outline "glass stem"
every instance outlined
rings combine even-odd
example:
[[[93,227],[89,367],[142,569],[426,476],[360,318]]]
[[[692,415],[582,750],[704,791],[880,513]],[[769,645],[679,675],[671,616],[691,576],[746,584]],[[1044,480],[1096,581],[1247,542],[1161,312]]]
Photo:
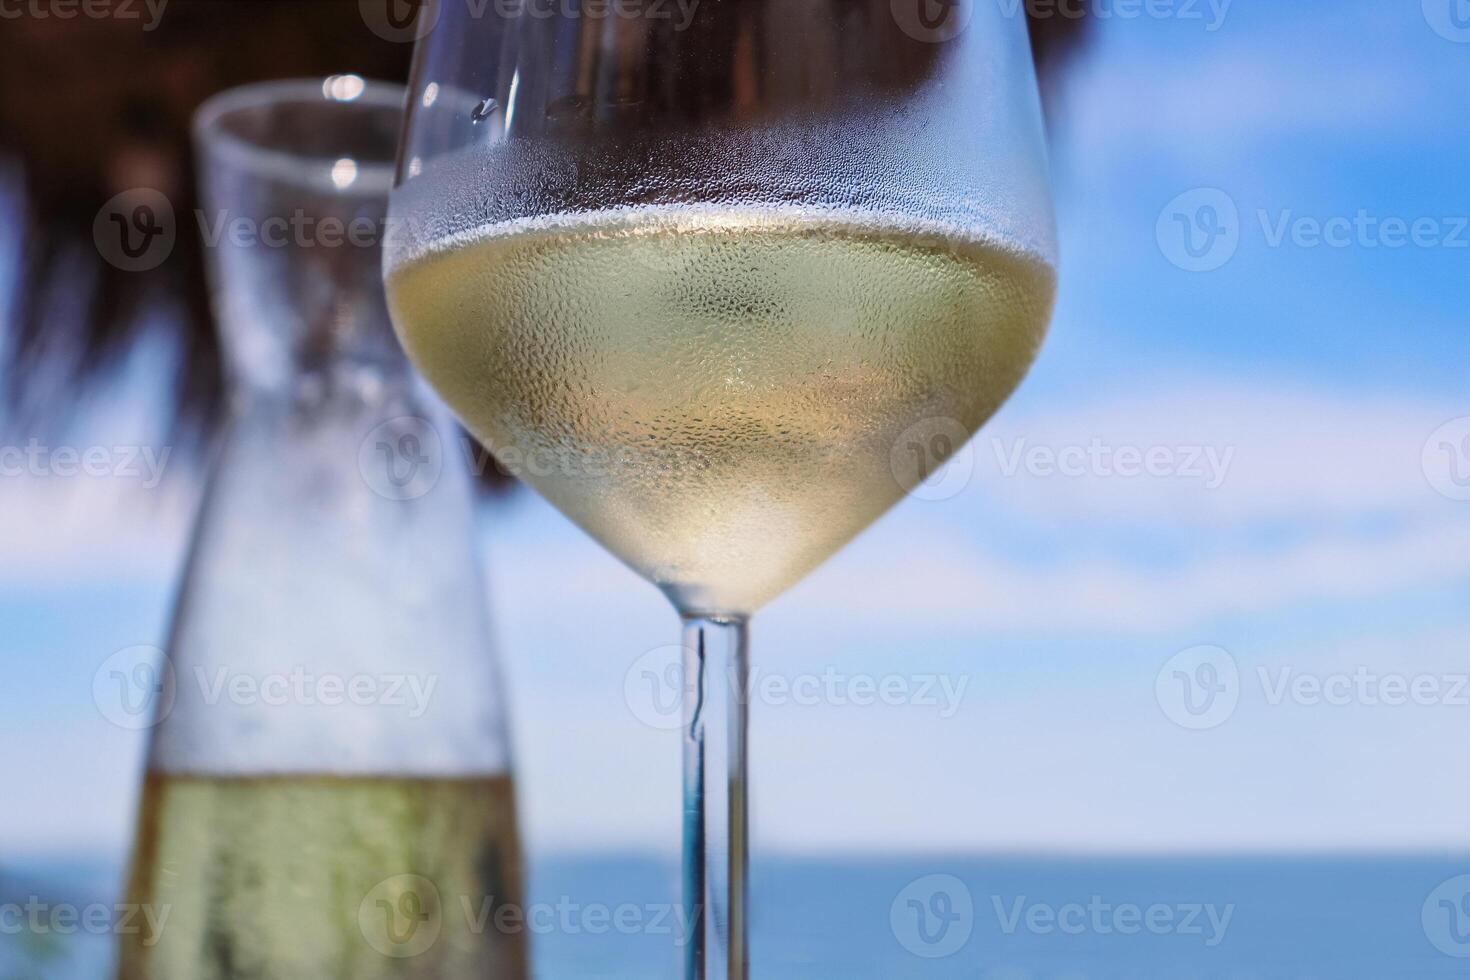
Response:
[[[687,922],[691,930],[685,952],[685,980],[746,980],[748,973],[746,906],[748,862],[748,829],[746,733],[747,729],[748,628],[745,620],[687,617],[684,628],[684,902]]]

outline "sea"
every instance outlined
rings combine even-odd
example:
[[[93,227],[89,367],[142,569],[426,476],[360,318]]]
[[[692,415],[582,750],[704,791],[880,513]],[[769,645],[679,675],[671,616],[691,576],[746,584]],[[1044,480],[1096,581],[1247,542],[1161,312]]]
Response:
[[[1470,860],[1435,856],[1043,856],[992,855],[820,858],[765,855],[751,867],[751,976],[757,980],[1334,980],[1470,977]],[[544,858],[533,863],[525,906],[510,927],[527,931],[536,978],[591,980],[680,980],[690,930],[679,901],[679,870],[673,862],[652,857],[609,855]],[[111,863],[78,859],[0,863],[0,980],[99,980],[113,973],[111,934],[34,934],[16,904],[31,898],[80,906],[115,902],[120,869]]]

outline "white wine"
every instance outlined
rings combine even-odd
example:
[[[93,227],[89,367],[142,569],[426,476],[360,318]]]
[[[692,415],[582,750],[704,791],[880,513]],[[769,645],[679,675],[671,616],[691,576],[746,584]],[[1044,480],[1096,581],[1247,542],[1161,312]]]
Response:
[[[563,512],[666,593],[685,613],[750,614],[801,578],[893,505],[907,489],[889,461],[905,433],[928,420],[949,420],[969,436],[1019,384],[1043,339],[1055,289],[1051,265],[1030,253],[938,224],[904,226],[873,215],[760,208],[725,211],[672,207],[506,223],[458,232],[396,261],[387,278],[395,323],[414,362],[475,435]]]
[[[520,862],[510,778],[435,779],[303,777],[213,778],[151,774],[146,782],[128,902],[148,906],[162,927],[122,937],[120,980],[288,980],[294,978],[488,980],[526,980],[526,942],[521,932],[496,929],[486,903],[517,905],[522,902]]]

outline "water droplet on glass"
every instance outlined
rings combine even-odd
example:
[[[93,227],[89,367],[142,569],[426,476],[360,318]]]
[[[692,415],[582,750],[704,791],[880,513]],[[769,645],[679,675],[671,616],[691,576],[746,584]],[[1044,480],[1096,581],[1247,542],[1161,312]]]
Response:
[[[486,98],[479,103],[474,109],[472,113],[472,122],[478,123],[488,118],[498,107],[498,103],[496,99],[492,98]]]

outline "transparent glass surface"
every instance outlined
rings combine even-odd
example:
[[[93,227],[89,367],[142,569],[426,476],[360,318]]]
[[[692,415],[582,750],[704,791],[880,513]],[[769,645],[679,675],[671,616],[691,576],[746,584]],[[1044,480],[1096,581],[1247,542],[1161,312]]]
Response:
[[[196,129],[204,186],[203,227],[219,231],[210,252],[213,293],[228,364],[231,409],[199,517],[166,651],[171,695],[159,701],[131,875],[130,902],[169,910],[154,944],[123,936],[121,977],[165,980],[284,977],[525,977],[524,934],[475,925],[460,909],[521,901],[521,869],[507,733],[475,541],[472,487],[450,423],[411,370],[391,332],[380,275],[382,233],[403,91],[343,75],[326,81],[273,83],[225,93],[202,108]]]
[[[688,978],[747,975],[745,713],[749,618],[884,513],[963,445],[1018,386],[1044,338],[1054,291],[1055,245],[1039,106],[1022,5],[916,0],[733,0],[689,4],[566,2],[424,6],[384,263],[395,325],[415,364],[490,451],[557,462],[526,471],[536,490],[668,596],[685,621],[685,904],[699,926],[684,967]]]

